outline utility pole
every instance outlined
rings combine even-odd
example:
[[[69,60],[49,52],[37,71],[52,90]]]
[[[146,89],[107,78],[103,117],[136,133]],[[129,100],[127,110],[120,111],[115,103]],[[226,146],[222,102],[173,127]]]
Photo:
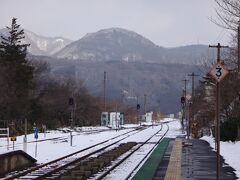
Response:
[[[187,83],[189,80],[185,79],[181,81],[185,82],[184,83],[184,96],[186,100],[186,93],[187,95],[186,91],[187,87],[186,89]]]
[[[217,160],[216,175],[216,179],[219,180],[220,178],[220,130],[219,113],[219,107],[220,91],[220,85],[218,81],[216,83],[216,102],[215,119],[215,131],[216,129],[215,137],[217,145]],[[210,48],[217,48],[217,63],[220,63],[220,49],[223,48],[228,48],[228,46],[221,46],[219,42],[217,45],[209,45]]]
[[[194,83],[195,85],[195,80],[194,82],[195,78],[196,77],[200,75],[197,75],[193,72],[190,74],[187,75],[192,77],[192,100],[194,98],[195,94],[195,89],[194,91],[195,88]]]
[[[186,129],[188,140],[189,142],[189,133],[188,131],[189,127],[188,129],[189,123],[187,117],[187,112],[186,114],[187,108],[187,101],[186,97],[187,93],[186,90],[187,92],[187,82],[190,80],[185,79],[181,81],[185,82],[184,83],[184,97],[185,101],[183,109],[185,110],[183,112],[185,121],[187,124],[186,125]]]
[[[73,95],[72,93],[72,97],[69,98],[69,104],[71,112],[70,119],[70,124],[71,128],[70,135],[70,146],[72,146],[73,136],[72,134],[74,122],[74,110],[75,104],[73,96]]]
[[[191,124],[190,122],[193,121],[194,118],[193,117],[193,101],[195,94],[195,85],[194,87],[195,83],[195,77],[199,76],[200,75],[196,75],[193,71],[190,75],[189,73],[188,76],[192,77],[192,96],[191,98],[192,100],[189,104],[189,110],[188,108],[189,112],[188,114],[189,114],[188,118],[189,118],[189,134],[191,131]],[[192,113],[190,113],[190,109],[192,112]]]
[[[104,70],[104,110],[106,113],[106,73]]]
[[[116,102],[116,107],[115,112],[116,110],[115,114],[115,118],[116,130],[117,131],[119,127],[118,124],[117,110],[117,104]]]

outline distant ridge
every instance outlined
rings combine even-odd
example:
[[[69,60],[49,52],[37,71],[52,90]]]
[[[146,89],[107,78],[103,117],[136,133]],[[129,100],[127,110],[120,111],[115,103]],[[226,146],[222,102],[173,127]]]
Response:
[[[51,57],[66,59],[94,61],[115,61],[138,62],[163,63],[194,64],[203,64],[203,59],[209,56],[208,51],[208,46],[204,45],[192,45],[170,48],[165,48],[157,45],[141,35],[135,32],[121,28],[109,28],[100,30],[94,33],[89,33],[77,41],[72,41],[63,37],[47,37],[39,35],[25,29],[26,39],[25,43],[30,43],[31,45],[28,49],[29,53],[36,55],[53,56]],[[0,34],[6,34],[6,29],[0,29]],[[213,58],[212,56],[207,58]]]
[[[107,61],[119,61],[136,62],[134,61],[161,63],[169,63],[192,64],[199,64],[200,60],[206,54],[208,46],[202,45],[192,45],[180,47],[172,48],[166,48],[156,45],[151,41],[135,32],[120,28],[108,28],[110,29],[105,29],[92,33],[87,34],[82,38],[78,40],[71,43],[65,47],[55,54],[55,57],[62,58],[80,60]]]
[[[28,52],[34,55],[41,55],[50,56],[52,55],[63,48],[67,45],[72,42],[71,40],[61,37],[47,37],[39,35],[36,34],[28,30],[24,30],[25,34],[25,41],[24,39],[23,43],[29,43],[30,45],[28,48]],[[0,34],[6,36],[7,34],[7,30],[5,29],[0,29]]]

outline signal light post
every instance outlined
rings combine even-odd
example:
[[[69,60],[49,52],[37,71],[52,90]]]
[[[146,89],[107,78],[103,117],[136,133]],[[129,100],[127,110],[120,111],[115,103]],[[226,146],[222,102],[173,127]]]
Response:
[[[69,105],[71,108],[71,114],[70,121],[71,125],[70,138],[70,146],[72,146],[73,142],[72,144],[73,138],[72,131],[73,127],[73,123],[74,113],[74,103],[75,105],[74,100],[71,96],[69,99]]]
[[[137,103],[137,124],[139,124],[139,122],[141,126],[141,123],[139,120],[139,116],[140,104]]]

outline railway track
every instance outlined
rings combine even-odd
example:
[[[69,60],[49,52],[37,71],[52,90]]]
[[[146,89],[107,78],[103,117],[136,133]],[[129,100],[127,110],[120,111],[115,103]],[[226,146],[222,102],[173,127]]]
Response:
[[[150,137],[145,141],[141,143],[139,143],[134,147],[132,149],[127,155],[121,158],[111,166],[110,167],[105,169],[101,174],[101,172],[99,173],[91,179],[93,179],[99,180],[103,179],[110,174],[117,168],[121,165],[135,153],[136,153],[144,146],[149,143],[153,143],[154,145],[144,156],[141,160],[136,166],[135,164],[135,168],[131,170],[131,172],[123,179],[129,179],[139,167],[146,159],[152,152],[155,148],[165,136],[167,133],[169,129],[168,123],[167,125],[166,123],[167,128],[166,131],[162,134],[160,138],[159,137],[155,138],[157,137],[155,136],[159,136],[159,132],[162,131],[162,128],[157,132]],[[106,179],[110,179],[112,178],[108,178]],[[124,174],[126,173],[125,171]],[[157,142],[156,140],[157,138]]]
[[[154,144],[154,145],[139,164],[148,156],[165,135],[168,131],[169,128],[167,124],[167,129],[164,133],[160,135],[159,132],[162,131],[162,125],[160,130],[159,130],[150,137],[148,138],[143,142],[135,143],[137,142],[131,142],[120,144],[120,146],[115,148],[100,155],[96,157],[92,158],[87,161],[84,161],[80,163],[68,171],[62,172],[62,174],[58,174],[58,176],[56,176],[56,179],[68,180],[83,179],[102,179],[109,174],[116,168],[123,163],[132,155],[140,150],[140,148],[149,143],[150,144]]]
[[[70,169],[75,166],[73,165],[85,160],[91,156],[95,155],[115,145],[121,141],[145,129],[146,128],[137,128],[137,129],[130,131],[120,135],[114,137],[89,147],[73,153],[55,160],[47,163],[36,166],[9,176],[8,176],[3,179],[42,179],[53,176],[56,176],[56,173],[61,171],[65,169],[68,170],[69,167]]]

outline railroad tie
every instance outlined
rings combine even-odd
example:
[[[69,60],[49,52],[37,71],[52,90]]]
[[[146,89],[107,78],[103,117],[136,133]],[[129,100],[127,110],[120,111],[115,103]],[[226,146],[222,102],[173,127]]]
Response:
[[[180,139],[176,139],[172,150],[168,166],[164,180],[180,180],[181,178],[181,164],[182,148],[182,140]]]

